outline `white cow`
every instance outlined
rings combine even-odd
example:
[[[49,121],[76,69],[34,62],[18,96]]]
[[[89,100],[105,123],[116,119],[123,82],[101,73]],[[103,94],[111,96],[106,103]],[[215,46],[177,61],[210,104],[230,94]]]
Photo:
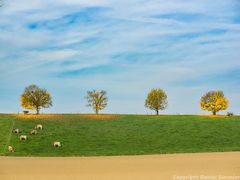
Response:
[[[41,130],[43,129],[43,125],[42,124],[38,124],[35,128]]]
[[[27,140],[27,136],[25,135],[21,135],[20,138],[20,140]]]
[[[8,151],[10,152],[14,152],[14,148],[12,146],[8,146]]]
[[[31,135],[36,135],[37,134],[37,130],[32,130],[28,133]]]
[[[61,143],[57,141],[54,141],[53,144],[54,147],[61,147]]]

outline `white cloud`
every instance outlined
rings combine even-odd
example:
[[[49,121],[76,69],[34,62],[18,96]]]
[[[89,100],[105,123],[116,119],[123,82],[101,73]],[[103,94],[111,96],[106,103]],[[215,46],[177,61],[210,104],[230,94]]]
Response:
[[[135,112],[147,112],[142,104],[148,90],[154,87],[163,87],[169,94],[169,108],[165,113],[184,112],[189,113],[202,112],[198,109],[198,101],[200,94],[211,88],[223,88],[233,98],[232,88],[236,88],[236,79],[229,88],[229,82],[215,83],[203,85],[192,84],[188,87],[181,85],[181,81],[192,81],[202,79],[213,76],[217,76],[240,67],[239,56],[240,25],[231,21],[236,15],[233,5],[235,1],[221,0],[217,2],[206,0],[189,1],[177,0],[170,1],[160,0],[152,0],[148,1],[142,0],[124,1],[102,0],[56,0],[48,1],[12,0],[5,3],[0,12],[0,68],[1,72],[0,77],[1,91],[6,92],[9,87],[9,92],[18,94],[26,84],[36,83],[50,89],[56,94],[55,99],[56,103],[52,111],[61,111],[66,108],[76,112],[80,109],[87,111],[83,104],[84,100],[80,98],[78,102],[73,102],[76,96],[83,96],[86,89],[99,88],[108,89],[112,103],[107,112],[124,112],[128,113]],[[63,27],[59,26],[48,28],[44,26],[33,30],[28,28],[29,23],[41,23],[47,21],[60,21],[64,16],[87,9],[85,7],[96,7],[107,8],[107,10],[95,15],[92,23],[74,23],[70,25],[63,23]],[[121,67],[120,71],[108,73],[103,72],[90,75],[80,75],[73,77],[60,78],[54,75],[68,71],[72,71],[99,66],[106,66],[110,65]],[[198,14],[202,16],[202,20],[189,22],[169,18],[163,19],[154,16],[171,13]],[[205,33],[215,29],[225,29],[227,33],[211,34]],[[9,108],[15,110],[19,108],[12,98]],[[64,97],[65,92],[69,92],[71,101]],[[234,92],[234,96],[240,98],[240,94]],[[114,56],[126,54],[118,59]],[[65,101],[64,106],[58,104]],[[234,101],[235,107],[239,104]],[[63,65],[66,61],[71,63]],[[93,21],[98,18],[101,21]],[[176,86],[174,82],[180,82]],[[0,111],[4,108],[0,105]],[[77,103],[81,104],[79,108]],[[72,109],[71,106],[77,107]],[[181,105],[185,98],[185,102]]]

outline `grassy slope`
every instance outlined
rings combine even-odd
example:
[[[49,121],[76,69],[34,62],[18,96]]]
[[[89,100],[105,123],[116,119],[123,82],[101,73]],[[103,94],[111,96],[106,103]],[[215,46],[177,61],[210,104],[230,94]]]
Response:
[[[9,115],[6,115],[0,114],[0,155],[4,155],[5,151],[6,153],[7,147],[7,146],[11,138],[11,134],[12,135],[10,132],[14,124],[13,120],[15,119],[9,117]]]
[[[80,115],[68,115],[40,116],[36,119],[30,116],[27,118],[13,116],[0,115],[0,150],[4,146],[7,141],[8,136],[11,120],[15,121],[14,128],[19,128],[23,130],[23,134],[27,134],[36,124],[41,123],[44,125],[44,130],[40,131],[38,135],[34,136],[29,136],[29,140],[25,142],[19,142],[19,135],[12,134],[10,144],[15,147],[16,152],[10,154],[5,151],[4,155],[29,156],[80,156],[115,155],[153,154],[164,153],[193,152],[228,151],[240,151],[240,117],[223,118],[214,118],[195,116],[149,116],[123,115],[115,116],[109,119],[109,116],[102,116],[101,119],[95,119],[94,115],[92,117]],[[62,148],[56,149],[52,147],[52,142],[56,140],[63,142]]]

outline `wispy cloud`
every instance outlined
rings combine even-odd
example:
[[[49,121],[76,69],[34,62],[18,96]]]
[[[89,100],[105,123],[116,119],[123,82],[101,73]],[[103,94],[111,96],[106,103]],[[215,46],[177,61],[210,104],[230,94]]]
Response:
[[[182,0],[167,1],[163,0],[135,0],[131,1],[93,0],[88,1],[82,0],[57,0],[47,1],[14,0],[6,2],[0,10],[0,101],[0,111],[15,111],[20,110],[18,98],[25,85],[35,83],[48,89],[53,93],[55,103],[50,112],[90,112],[85,106],[84,96],[86,90],[99,88],[108,90],[111,105],[105,112],[132,113],[138,113],[151,112],[144,109],[144,101],[146,94],[151,88],[160,87],[167,91],[169,98],[169,107],[164,113],[197,113],[201,112],[198,106],[199,97],[208,90],[217,89],[223,89],[232,102],[231,109],[236,111],[240,106],[240,94],[236,90],[240,85],[238,70],[240,66],[239,56],[240,22],[240,15],[238,10],[240,5],[238,0],[219,0],[218,2],[207,0],[186,1]]]

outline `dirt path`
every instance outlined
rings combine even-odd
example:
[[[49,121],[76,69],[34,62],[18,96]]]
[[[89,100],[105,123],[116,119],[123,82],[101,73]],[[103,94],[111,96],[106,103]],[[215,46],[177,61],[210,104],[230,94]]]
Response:
[[[133,156],[109,157],[82,157],[50,158],[0,157],[0,180],[80,180],[168,180],[172,179],[181,180],[192,180],[199,179],[210,180],[214,179],[229,180],[240,180],[240,152],[231,152],[229,153],[209,153],[187,154],[161,155]]]

